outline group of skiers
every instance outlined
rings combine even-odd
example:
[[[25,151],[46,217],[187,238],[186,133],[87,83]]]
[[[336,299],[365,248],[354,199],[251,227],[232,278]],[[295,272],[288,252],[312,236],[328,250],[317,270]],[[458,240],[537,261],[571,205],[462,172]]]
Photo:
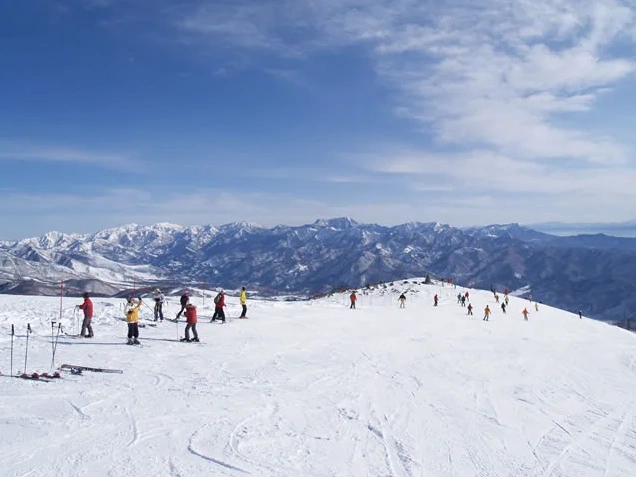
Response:
[[[464,307],[467,307],[467,314],[473,316],[473,306],[470,302],[469,297],[470,296],[468,291],[457,294],[457,303]],[[507,288],[504,292],[504,299],[501,303],[501,308],[503,313],[506,314],[506,310],[509,303],[509,291]],[[357,296],[355,289],[350,295],[350,309],[356,309]],[[489,305],[485,305],[483,321],[488,321],[492,311]],[[400,308],[405,308],[406,298],[405,293],[401,293],[398,299]],[[497,293],[494,287],[490,287],[496,303],[500,303],[500,297]],[[440,299],[436,293],[433,299],[433,306],[437,307]],[[527,322],[528,321],[529,311],[524,307],[522,314]],[[536,301],[534,305],[536,311],[539,312],[539,305]],[[581,313],[579,310],[579,317],[581,317]]]
[[[200,342],[196,327],[197,323],[197,308],[190,300],[190,294],[186,292],[180,298],[181,308],[173,321],[177,322],[182,315],[186,318],[185,337],[180,341],[189,342]],[[129,345],[140,344],[139,337],[139,310],[144,303],[142,299],[129,296],[126,301],[125,316],[128,330],[127,335]],[[86,338],[93,338],[94,334],[92,326],[93,310],[93,304],[87,291],[83,296],[83,303],[75,306],[84,313],[80,336]],[[224,290],[219,288],[214,299],[215,309],[214,314],[210,322],[214,322],[218,319],[222,324],[226,322],[224,307],[226,307]],[[157,288],[152,294],[155,305],[153,310],[155,322],[164,320],[163,307],[165,300],[165,295]],[[245,287],[241,287],[239,300],[242,308],[242,312],[239,318],[247,319],[247,295]],[[189,336],[192,331],[192,340]]]

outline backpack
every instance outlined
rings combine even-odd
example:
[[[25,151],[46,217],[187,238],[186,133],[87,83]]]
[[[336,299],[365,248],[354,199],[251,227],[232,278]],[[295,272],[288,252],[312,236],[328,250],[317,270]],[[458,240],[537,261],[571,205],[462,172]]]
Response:
[[[220,293],[216,295],[213,301],[214,301],[215,305],[216,304],[220,303],[221,299],[221,295]]]

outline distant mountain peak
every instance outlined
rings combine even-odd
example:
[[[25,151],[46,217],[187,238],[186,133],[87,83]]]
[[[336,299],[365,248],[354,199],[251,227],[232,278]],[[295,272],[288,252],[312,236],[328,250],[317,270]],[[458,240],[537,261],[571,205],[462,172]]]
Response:
[[[346,229],[357,226],[360,224],[350,217],[338,217],[340,218],[322,219],[318,219],[312,224],[325,227],[332,227],[336,229]]]

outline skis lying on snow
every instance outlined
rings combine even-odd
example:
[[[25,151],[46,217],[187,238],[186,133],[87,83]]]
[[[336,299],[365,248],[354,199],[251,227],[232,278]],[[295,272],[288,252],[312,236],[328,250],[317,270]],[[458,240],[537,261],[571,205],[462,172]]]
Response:
[[[157,324],[153,322],[154,323],[148,323],[140,322],[139,321],[138,326],[142,328],[147,327],[157,327]]]
[[[55,373],[59,376],[52,375],[48,375],[47,373],[40,374],[36,373],[29,374],[25,373],[17,375],[5,375],[0,372],[0,377],[15,378],[37,381],[42,382],[48,382],[54,380],[52,379],[60,378],[59,373]]]
[[[123,370],[116,369],[102,368],[89,367],[85,366],[68,364],[62,364],[59,369],[78,369],[83,371],[87,371],[107,373],[114,373],[123,374]]]

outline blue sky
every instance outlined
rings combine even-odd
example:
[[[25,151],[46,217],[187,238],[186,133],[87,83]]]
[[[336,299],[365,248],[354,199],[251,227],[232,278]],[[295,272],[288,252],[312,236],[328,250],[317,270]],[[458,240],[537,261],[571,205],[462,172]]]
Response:
[[[512,222],[606,222],[636,218],[636,107],[636,9],[626,0],[515,0],[422,2],[411,0],[231,0],[11,0],[0,3],[0,240],[39,235],[50,230],[86,233],[127,223],[219,224],[244,220],[265,225],[309,223],[319,217],[351,216],[359,221],[390,225],[413,221],[437,221],[459,226]]]

